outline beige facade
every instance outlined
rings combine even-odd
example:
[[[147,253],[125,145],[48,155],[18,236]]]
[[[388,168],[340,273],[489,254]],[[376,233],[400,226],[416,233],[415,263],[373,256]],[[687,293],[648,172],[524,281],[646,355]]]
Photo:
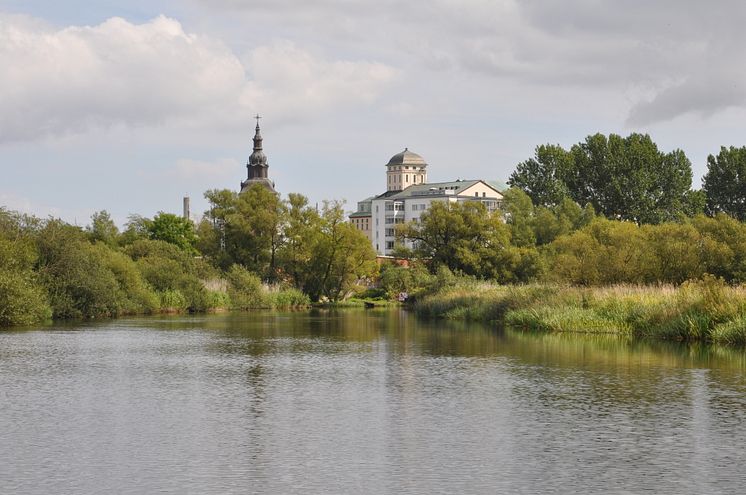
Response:
[[[350,222],[365,233],[378,255],[390,256],[396,241],[396,225],[408,222],[418,222],[422,214],[430,208],[432,203],[437,201],[454,202],[466,202],[477,201],[485,205],[487,212],[492,213],[501,207],[503,196],[493,185],[481,180],[458,180],[449,182],[427,183],[426,162],[418,155],[406,149],[391,158],[387,165],[387,189],[385,193],[358,202],[358,210],[349,216]]]
[[[418,155],[406,149],[402,152],[393,156],[387,164],[387,191],[400,191],[412,185],[427,183],[426,162]]]

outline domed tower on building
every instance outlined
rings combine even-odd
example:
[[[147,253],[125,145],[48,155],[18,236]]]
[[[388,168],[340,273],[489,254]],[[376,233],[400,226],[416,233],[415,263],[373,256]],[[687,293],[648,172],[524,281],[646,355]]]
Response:
[[[387,191],[400,191],[412,185],[427,183],[427,164],[421,156],[406,149],[405,150],[393,156],[386,165],[387,169]]]
[[[271,190],[271,191],[276,192],[274,188],[274,182],[268,178],[268,163],[267,158],[263,151],[263,139],[260,132],[259,119],[262,118],[258,115],[256,116],[257,124],[255,130],[255,135],[253,139],[253,151],[246,166],[248,170],[248,177],[246,181],[241,182],[241,192],[245,191],[253,185],[259,183]]]

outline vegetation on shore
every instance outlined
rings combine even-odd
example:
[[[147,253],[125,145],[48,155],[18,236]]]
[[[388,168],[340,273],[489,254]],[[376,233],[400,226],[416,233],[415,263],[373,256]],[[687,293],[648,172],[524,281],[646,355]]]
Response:
[[[517,329],[532,331],[625,335],[631,337],[681,341],[698,341],[741,345],[746,344],[746,288],[729,286],[723,281],[712,276],[705,276],[702,280],[686,282],[678,286],[645,286],[621,285],[602,287],[578,287],[544,284],[502,286],[490,283],[461,280],[451,286],[418,299],[414,306],[417,313],[428,317],[491,321]]]
[[[400,262],[378,264],[369,239],[346,220],[341,202],[325,202],[321,208],[310,206],[305,196],[290,193],[285,199],[259,185],[240,194],[229,190],[209,190],[204,195],[211,205],[198,223],[162,211],[152,218],[132,215],[122,233],[104,210],[95,214],[85,229],[54,219],[41,219],[0,209],[0,326],[29,325],[51,318],[95,318],[130,314],[237,309],[306,307],[312,304],[348,305],[381,304],[406,298],[424,315],[503,321],[516,327],[557,331],[578,330],[746,344],[741,284],[746,283],[746,148],[722,148],[718,156],[710,156],[702,191],[692,190],[692,165],[680,149],[664,154],[647,135],[607,136],[596,134],[567,150],[555,145],[537,146],[535,157],[519,164],[510,179],[501,210],[490,215],[481,201],[433,202],[416,222],[395,225]]]

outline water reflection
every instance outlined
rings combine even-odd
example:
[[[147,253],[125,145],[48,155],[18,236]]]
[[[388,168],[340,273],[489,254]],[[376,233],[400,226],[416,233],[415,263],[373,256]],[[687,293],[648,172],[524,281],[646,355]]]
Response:
[[[471,323],[426,321],[400,310],[344,311],[317,310],[312,312],[229,314],[125,319],[0,333],[0,493],[101,492],[133,493],[168,492],[226,493],[231,492],[283,493],[580,492],[730,493],[739,491],[744,481],[739,465],[746,460],[744,353],[733,349],[633,341],[609,337],[520,333]]]

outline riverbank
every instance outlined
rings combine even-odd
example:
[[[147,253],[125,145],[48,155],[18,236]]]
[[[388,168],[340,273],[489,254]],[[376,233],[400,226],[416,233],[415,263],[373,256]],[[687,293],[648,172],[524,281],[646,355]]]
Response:
[[[732,287],[712,277],[707,277],[703,280],[688,282],[678,286],[635,286],[625,285],[597,288],[584,288],[554,285],[501,286],[489,283],[462,282],[421,298],[412,306],[418,315],[435,318],[460,319],[476,321],[495,321],[513,328],[528,331],[612,334],[665,340],[710,342],[733,345],[746,345],[746,287]]]

